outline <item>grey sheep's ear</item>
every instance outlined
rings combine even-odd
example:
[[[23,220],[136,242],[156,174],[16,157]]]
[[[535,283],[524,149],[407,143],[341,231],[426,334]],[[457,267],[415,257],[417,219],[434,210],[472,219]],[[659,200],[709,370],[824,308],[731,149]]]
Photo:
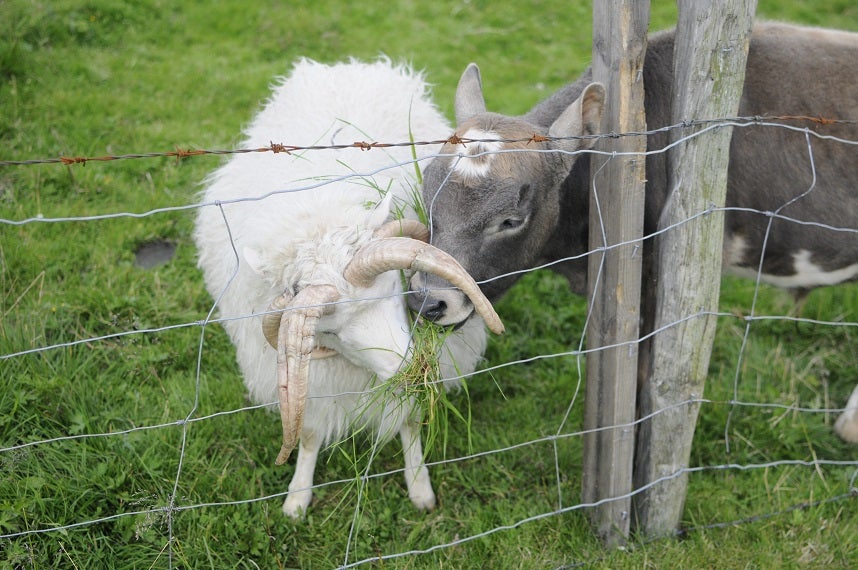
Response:
[[[455,99],[455,112],[457,124],[461,124],[473,117],[479,114],[486,112],[486,107],[483,95],[480,72],[478,66],[474,63],[470,63],[466,68],[461,77],[458,84]]]
[[[600,132],[605,99],[605,87],[599,83],[591,83],[583,91],[579,98],[571,104],[567,108],[555,121],[549,129],[549,135],[555,137],[586,136],[592,135]],[[564,150],[573,151],[593,148],[596,138],[560,141],[558,146]]]

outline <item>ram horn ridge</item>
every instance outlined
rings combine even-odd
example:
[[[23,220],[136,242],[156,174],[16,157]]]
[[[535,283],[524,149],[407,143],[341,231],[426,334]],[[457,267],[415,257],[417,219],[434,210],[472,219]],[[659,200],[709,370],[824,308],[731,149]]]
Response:
[[[435,247],[411,238],[390,237],[371,241],[360,248],[344,271],[344,278],[355,286],[368,287],[378,275],[390,270],[408,270],[421,271],[439,276],[461,290],[471,301],[478,315],[483,319],[490,330],[498,335],[504,333],[504,326],[488,299],[483,295],[475,281],[452,256]]]
[[[269,305],[263,318],[262,327],[263,333],[267,341],[272,348],[277,348],[279,331],[281,327],[282,318],[293,297],[292,293],[286,290]],[[316,346],[311,353],[311,357],[315,359],[326,358],[337,355],[337,351],[327,347]]]
[[[412,238],[424,242],[428,242],[430,236],[428,228],[422,222],[412,219],[401,219],[388,222],[377,228],[373,234],[373,238],[381,238],[396,237],[400,236]]]
[[[316,327],[320,317],[334,309],[331,303],[339,299],[340,295],[333,285],[312,285],[302,290],[292,299],[287,308],[282,314],[277,343],[277,371],[281,420],[283,429],[283,443],[275,464],[280,465],[286,462],[298,442],[302,430],[308,387],[309,364],[315,344]]]

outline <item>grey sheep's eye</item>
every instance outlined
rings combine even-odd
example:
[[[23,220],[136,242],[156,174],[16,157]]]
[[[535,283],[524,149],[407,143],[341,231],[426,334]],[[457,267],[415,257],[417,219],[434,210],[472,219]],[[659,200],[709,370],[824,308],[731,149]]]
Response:
[[[515,229],[519,227],[524,223],[524,219],[514,218],[506,218],[499,224],[498,229],[500,231],[507,231]]]

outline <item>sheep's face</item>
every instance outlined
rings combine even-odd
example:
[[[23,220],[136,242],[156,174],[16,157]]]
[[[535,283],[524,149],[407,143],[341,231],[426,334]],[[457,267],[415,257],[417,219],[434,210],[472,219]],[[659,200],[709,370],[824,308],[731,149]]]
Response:
[[[289,291],[294,294],[309,286],[323,284],[333,285],[339,293],[339,299],[331,304],[331,310],[325,310],[316,325],[316,345],[333,349],[359,367],[373,371],[385,380],[397,372],[408,350],[410,339],[410,326],[404,302],[402,281],[399,271],[387,271],[377,276],[369,286],[356,286],[345,279],[344,272],[357,250],[371,239],[374,228],[332,228],[315,238],[290,243],[290,252],[245,248],[244,256],[251,268],[270,283],[273,291]]]
[[[424,170],[423,196],[432,224],[431,243],[454,256],[480,284],[484,294],[490,299],[499,299],[528,268],[540,263],[559,226],[567,236],[579,235],[580,228],[570,226],[570,220],[559,218],[560,204],[580,199],[566,195],[561,203],[561,186],[569,175],[580,151],[591,148],[595,140],[591,135],[599,131],[605,93],[602,85],[593,83],[584,88],[580,96],[547,129],[521,118],[500,115],[486,111],[478,68],[471,63],[460,80],[456,96],[457,138],[472,141],[465,144],[448,142]],[[457,325],[470,317],[472,310],[469,300],[436,276],[417,273],[411,283],[414,294],[409,297],[409,304],[426,318],[443,325]],[[516,152],[537,149],[544,152]]]
[[[317,344],[334,349],[357,366],[371,370],[385,381],[398,371],[408,351],[410,340],[410,326],[403,297],[403,289],[398,273],[392,271],[379,276],[370,288],[349,287],[347,291],[341,291],[342,296],[334,311],[320,318],[317,328]]]

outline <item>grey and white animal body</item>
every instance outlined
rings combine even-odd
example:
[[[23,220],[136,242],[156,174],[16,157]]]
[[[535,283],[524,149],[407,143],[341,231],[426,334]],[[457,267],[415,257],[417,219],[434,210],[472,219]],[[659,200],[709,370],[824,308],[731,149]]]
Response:
[[[826,139],[831,136],[858,142],[858,34],[783,24],[757,24],[751,36],[745,85],[738,112],[742,116],[821,117],[852,120],[852,124],[824,124],[806,119],[788,123],[799,128],[735,128],[730,149],[726,211],[723,262],[724,271],[756,279],[765,242],[761,280],[801,295],[817,287],[857,280],[858,265],[858,146]],[[425,171],[424,200],[430,208],[433,244],[452,254],[480,283],[485,294],[494,301],[510,288],[523,270],[569,257],[581,256],[551,267],[566,278],[575,293],[586,294],[589,209],[590,159],[557,152],[484,154],[489,151],[532,148],[577,151],[593,140],[566,140],[554,142],[448,144],[441,152],[452,156],[435,158]],[[529,139],[532,135],[581,136],[599,132],[603,100],[602,86],[592,83],[590,70],[519,118],[486,112],[479,71],[473,63],[463,73],[456,95],[457,136],[468,139]],[[650,37],[644,67],[645,107],[649,130],[669,125],[673,63],[673,32],[661,32]],[[416,294],[408,302],[442,325],[460,322],[472,311],[467,300],[432,276],[418,275],[411,280]],[[655,232],[668,195],[668,163],[665,152],[647,156],[645,236]],[[858,386],[834,428],[846,440],[858,443]],[[649,135],[648,150],[663,149],[669,142],[669,133]],[[768,212],[777,213],[767,234]]]

